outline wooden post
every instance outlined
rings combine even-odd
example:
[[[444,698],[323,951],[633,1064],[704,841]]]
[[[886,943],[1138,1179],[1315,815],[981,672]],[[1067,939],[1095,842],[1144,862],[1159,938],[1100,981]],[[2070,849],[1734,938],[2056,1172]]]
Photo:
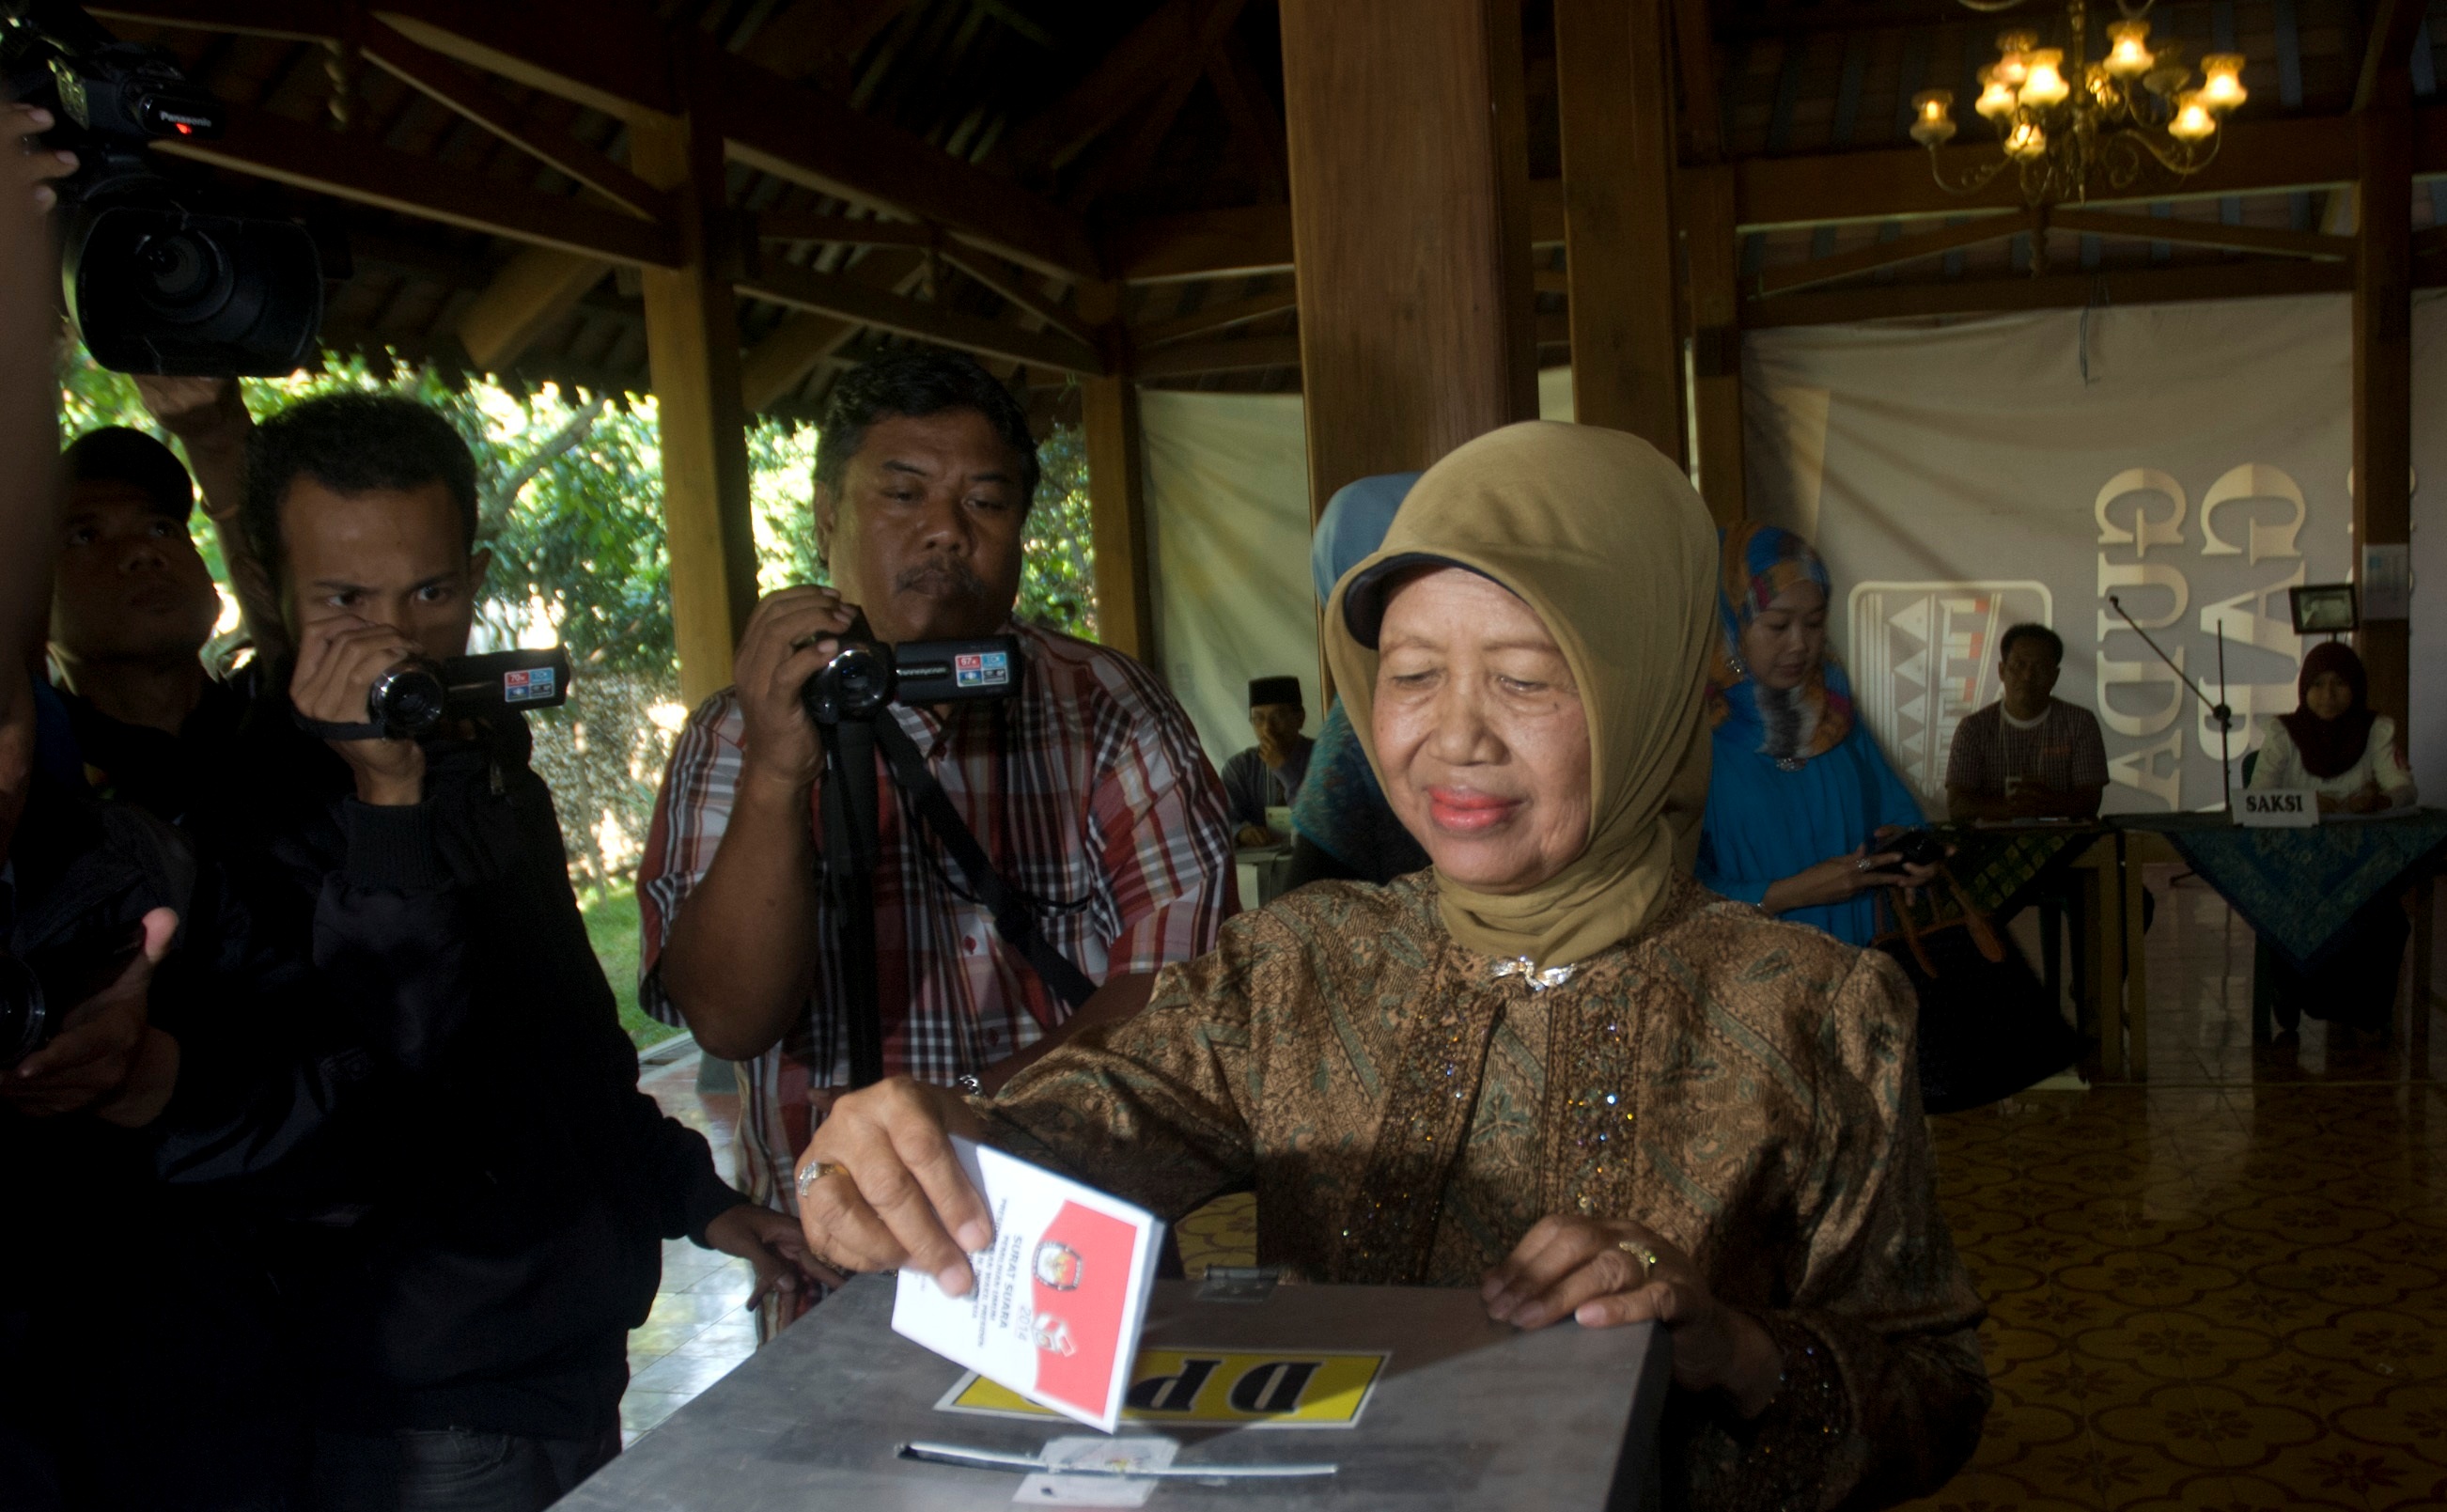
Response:
[[[730,682],[734,648],[758,597],[732,274],[738,255],[724,198],[723,145],[719,130],[692,131],[689,122],[659,117],[633,126],[631,156],[635,172],[656,187],[673,190],[685,260],[677,269],[641,269],[651,374],[657,406],[673,616],[684,700],[692,706]]]
[[[1630,431],[1681,463],[1686,449],[1680,328],[1675,284],[1676,245],[1670,200],[1676,142],[1667,54],[1668,28],[1662,0],[1555,0],[1555,24],[1575,417],[1579,422]]]
[[[1280,7],[1295,260],[1313,519],[1338,486],[1366,475],[1424,467],[1472,437],[1538,412],[1519,0],[1283,0]]]
[[[1738,271],[1734,173],[1729,165],[1716,165],[1685,172],[1681,180],[1693,336],[1691,390],[1697,434],[1696,482],[1719,525],[1738,522],[1745,517]]]
[[[1087,449],[1099,639],[1103,644],[1132,656],[1163,675],[1157,654],[1145,521],[1142,440],[1136,382],[1129,375],[1124,338],[1118,324],[1119,287],[1092,281],[1079,286],[1077,307],[1082,317],[1102,330],[1111,376],[1082,375],[1083,426]]]
[[[2403,547],[2410,539],[2411,393],[2411,180],[2410,76],[2400,55],[2378,79],[2376,95],[2356,119],[2359,168],[2352,313],[2354,531],[2356,579],[2364,577],[2362,553],[2373,547]],[[2375,622],[2366,617],[2355,642],[2368,671],[2370,704],[2408,730],[2409,622],[2401,617]]]

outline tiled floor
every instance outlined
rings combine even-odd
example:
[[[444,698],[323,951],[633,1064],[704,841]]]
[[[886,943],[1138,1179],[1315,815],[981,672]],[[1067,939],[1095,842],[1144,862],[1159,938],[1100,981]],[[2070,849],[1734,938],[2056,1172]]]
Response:
[[[2447,1036],[2416,1067],[2404,1020],[2383,1044],[2305,1024],[2297,1044],[2255,1049],[2248,1039],[2250,935],[2204,886],[2153,875],[2163,906],[2150,939],[2152,1085],[2026,1095],[1990,1109],[1936,1120],[1942,1201],[1993,1311],[1982,1335],[1999,1397],[1973,1465],[1923,1508],[1963,1511],[2312,1507],[2372,1509],[2447,1505]],[[653,1322],[631,1341],[635,1377],[623,1410],[633,1439],[745,1356],[751,1343],[745,1266],[675,1244]],[[1245,1199],[1183,1224],[1189,1265],[1244,1259],[1254,1240]],[[665,1106],[726,1144],[736,1099],[696,1095],[692,1061],[649,1078]]]

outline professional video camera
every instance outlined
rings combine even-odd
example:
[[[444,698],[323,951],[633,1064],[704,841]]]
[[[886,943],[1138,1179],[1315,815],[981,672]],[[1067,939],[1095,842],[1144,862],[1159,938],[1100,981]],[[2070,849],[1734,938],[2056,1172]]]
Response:
[[[521,650],[450,658],[441,662],[416,657],[397,663],[375,681],[369,692],[368,722],[391,738],[418,738],[430,733],[448,718],[479,717],[504,709],[525,710],[564,705],[572,678],[566,651],[558,647],[541,650]]]
[[[79,169],[60,185],[63,279],[68,312],[97,363],[119,371],[190,375],[286,375],[306,361],[313,350],[323,310],[323,265],[313,235],[294,221],[232,213],[164,177],[147,148],[156,140],[215,139],[225,128],[224,107],[206,90],[187,79],[166,49],[119,41],[71,0],[7,0],[0,4],[0,63],[14,99],[49,108],[58,123],[46,141],[79,155]]]

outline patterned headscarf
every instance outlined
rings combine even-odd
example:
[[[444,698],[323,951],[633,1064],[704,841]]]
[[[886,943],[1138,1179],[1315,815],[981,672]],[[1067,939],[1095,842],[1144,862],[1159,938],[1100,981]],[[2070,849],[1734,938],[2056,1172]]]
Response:
[[[1779,596],[1804,583],[1815,583],[1832,603],[1831,577],[1822,560],[1803,537],[1780,527],[1743,523],[1721,532],[1717,611],[1721,634],[1712,661],[1708,700],[1710,725],[1755,722],[1760,728],[1759,751],[1793,767],[1840,745],[1855,718],[1849,682],[1831,656],[1825,656],[1801,686],[1790,690],[1773,690],[1754,681],[1739,656],[1740,638],[1753,622]]]

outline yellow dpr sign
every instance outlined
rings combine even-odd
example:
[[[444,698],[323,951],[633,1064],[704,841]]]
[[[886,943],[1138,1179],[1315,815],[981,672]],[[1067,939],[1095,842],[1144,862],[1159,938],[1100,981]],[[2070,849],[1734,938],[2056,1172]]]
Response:
[[[1127,1423],[1339,1429],[1356,1424],[1374,1385],[1390,1357],[1386,1352],[1329,1351],[1242,1351],[1187,1348],[1140,1351],[1122,1416]],[[964,1375],[936,1407],[942,1411],[1049,1420],[1060,1415],[973,1372]]]

